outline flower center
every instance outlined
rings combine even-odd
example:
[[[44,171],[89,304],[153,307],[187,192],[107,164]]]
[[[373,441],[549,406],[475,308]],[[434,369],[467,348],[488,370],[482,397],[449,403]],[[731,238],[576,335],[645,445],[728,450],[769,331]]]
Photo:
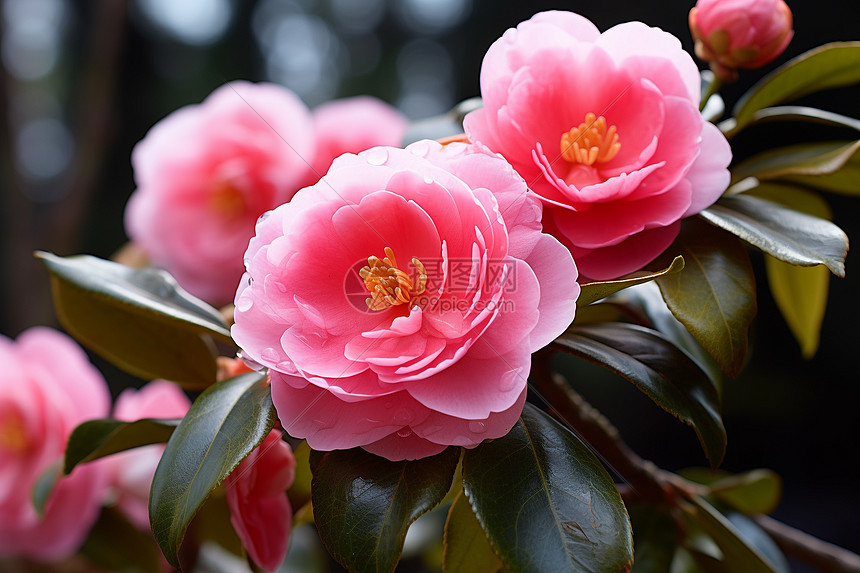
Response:
[[[407,273],[398,268],[393,251],[390,247],[384,247],[385,258],[381,259],[372,255],[368,259],[368,265],[363,267],[359,272],[359,276],[363,279],[366,287],[371,296],[366,299],[367,306],[372,310],[383,310],[392,306],[411,303],[412,297],[423,293],[426,287],[427,278],[425,266],[416,257],[411,260],[413,267],[418,271],[417,284],[413,285],[413,281]]]
[[[245,208],[245,201],[242,192],[226,180],[219,180],[213,186],[210,199],[210,205],[214,211],[221,215],[230,216],[234,216],[242,214]]]
[[[592,166],[596,163],[608,162],[616,156],[621,147],[615,125],[607,127],[605,116],[596,117],[594,113],[590,112],[585,115],[585,121],[578,126],[563,134],[560,141],[560,149],[563,158],[569,162]]]
[[[20,417],[11,412],[0,424],[0,450],[12,454],[22,453],[28,447],[29,442],[24,425]]]

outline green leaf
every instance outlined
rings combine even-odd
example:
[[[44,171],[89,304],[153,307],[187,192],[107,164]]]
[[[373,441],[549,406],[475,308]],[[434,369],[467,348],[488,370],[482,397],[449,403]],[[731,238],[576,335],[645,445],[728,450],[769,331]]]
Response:
[[[292,449],[296,463],[295,468],[295,477],[293,483],[287,492],[292,507],[294,511],[294,519],[299,510],[311,501],[311,492],[312,474],[309,462],[309,458],[311,450],[306,441],[302,441],[299,445]]]
[[[804,266],[824,265],[838,276],[845,276],[844,262],[848,251],[848,238],[841,229],[829,221],[790,209],[769,201],[748,195],[725,196],[716,203],[698,215],[714,225],[728,231],[779,260],[795,265]]]
[[[750,545],[759,551],[773,568],[779,573],[791,573],[791,570],[787,562],[786,558],[777,545],[770,537],[756,522],[740,512],[730,510],[723,513],[729,522],[730,522],[746,541]]]
[[[163,571],[161,555],[153,539],[145,532],[132,525],[116,508],[104,508],[98,520],[92,528],[80,551],[86,558],[102,570],[117,573],[159,573]]]
[[[450,447],[437,455],[413,461],[392,462],[357,448],[350,450],[312,453],[310,463],[313,472],[312,497],[316,526],[322,540],[331,555],[351,572],[393,572],[400,558],[407,529],[411,523],[438,504],[449,490],[460,456],[460,448]]]
[[[137,269],[85,255],[62,258],[49,253],[36,253],[50,273],[56,313],[64,327],[83,344],[127,372],[145,379],[165,378],[191,388],[203,388],[216,380],[216,355],[212,337],[231,342],[229,331],[217,311],[183,291],[167,273],[151,269]]]
[[[633,530],[635,553],[635,559],[633,564],[632,573],[666,573],[670,571],[676,548],[680,541],[677,521],[671,513],[664,508],[648,505],[638,505],[630,508],[629,513]]]
[[[129,422],[112,419],[98,419],[84,422],[76,427],[71,434],[67,443],[63,471],[68,476],[77,465],[130,449],[147,445],[167,442],[176,427],[180,423],[181,419],[145,419]]]
[[[197,511],[209,495],[265,437],[273,427],[275,419],[270,390],[265,374],[248,373],[221,381],[205,390],[193,404],[170,438],[155,473],[150,494],[149,511],[153,533],[167,560],[175,567],[179,568],[179,550],[189,524]]]
[[[684,272],[656,279],[663,297],[673,314],[717,361],[726,374],[735,377],[739,374],[746,360],[748,349],[748,331],[756,312],[755,279],[747,251],[737,238],[694,218],[684,221],[681,234],[669,251],[682,253],[687,265]]]
[[[62,476],[62,460],[57,460],[40,473],[35,482],[31,493],[31,497],[37,514],[40,518],[43,517],[45,508],[58,481]]]
[[[809,360],[817,352],[824,315],[826,310],[830,278],[830,273],[826,268],[819,266],[807,268],[787,264],[765,256],[765,266],[771,292],[777,305],[800,346],[802,355]],[[818,195],[807,190],[787,185],[772,183],[762,183],[745,193],[783,204],[799,211],[825,219],[831,219],[832,213],[828,204]]]
[[[751,471],[718,479],[710,483],[709,487],[712,495],[736,509],[745,513],[756,514],[769,514],[775,509],[780,499],[782,491],[782,483],[779,475],[768,469],[757,469]]]
[[[805,143],[772,149],[753,156],[732,169],[732,183],[738,182],[753,176],[760,181],[779,180],[800,184],[825,190],[853,195],[860,194],[860,185],[857,180],[860,176],[860,140]]]
[[[828,89],[846,86],[860,82],[860,42],[838,42],[824,45],[804,53],[781,66],[763,78],[740,99],[734,109],[734,115],[739,129],[746,125],[752,119],[755,112],[761,109],[796,99],[809,94]]]
[[[720,397],[713,383],[691,358],[657,332],[637,325],[622,323],[607,323],[572,328],[553,343],[556,347],[603,366],[630,381],[663,409],[694,428],[712,467],[718,467],[724,455],[726,446],[726,434],[720,415]]]
[[[492,549],[486,536],[465,495],[461,492],[455,499],[449,511],[444,530],[444,555],[443,572],[448,573],[495,573],[501,569],[503,565]]]
[[[519,421],[505,437],[483,443],[464,454],[463,468],[464,490],[497,555],[513,571],[537,571],[599,573],[630,571],[633,559],[632,533],[626,510],[613,481],[590,449],[573,434],[544,413],[527,403]]]
[[[825,267],[802,267],[794,266],[766,256],[765,265],[769,286],[774,299],[791,331],[800,346],[801,354],[805,359],[811,359],[816,353],[819,346],[821,329],[826,310],[830,279],[830,273]]]
[[[780,106],[766,108],[756,111],[746,124],[747,126],[762,123],[795,121],[822,124],[837,127],[842,127],[860,131],[860,120],[839,114],[815,108],[803,106]],[[735,133],[738,125],[733,117],[720,123],[719,128],[729,137]]]
[[[577,306],[581,307],[595,302],[613,294],[623,289],[655,280],[660,277],[671,275],[679,272],[684,269],[685,262],[682,256],[678,256],[674,258],[669,266],[661,271],[637,273],[629,277],[621,279],[588,283],[582,284],[580,295],[577,300]]]
[[[759,550],[749,543],[731,522],[702,497],[692,496],[689,503],[681,504],[681,508],[689,518],[714,540],[719,547],[723,555],[722,560],[729,571],[742,571],[746,573],[779,573]]]

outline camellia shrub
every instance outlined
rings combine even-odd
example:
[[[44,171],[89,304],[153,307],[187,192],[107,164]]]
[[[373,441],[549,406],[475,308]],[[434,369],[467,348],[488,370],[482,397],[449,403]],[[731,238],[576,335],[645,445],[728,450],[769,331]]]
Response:
[[[762,78],[728,111],[719,95],[722,83],[778,57],[793,35],[791,13],[781,0],[701,2],[689,15],[698,55],[720,73],[702,72],[675,36],[637,21],[602,30],[574,12],[542,12],[504,33],[487,50],[480,73],[480,99],[466,101],[448,115],[421,122],[440,139],[424,139],[395,108],[369,97],[330,102],[312,112],[284,86],[228,81],[203,102],[177,110],[154,126],[132,152],[136,189],[124,214],[128,233],[143,262],[134,266],[84,255],[37,254],[50,275],[57,316],[71,337],[127,372],[153,382],[120,396],[110,417],[104,382],[68,337],[42,328],[0,342],[5,368],[0,380],[0,554],[50,562],[112,539],[132,570],[190,569],[213,543],[268,572],[282,566],[294,531],[312,522],[328,554],[349,572],[395,571],[409,527],[425,513],[445,514],[441,566],[446,573],[535,572],[788,572],[784,551],[830,571],[857,571],[857,556],[768,519],[779,497],[779,477],[764,469],[733,475],[719,470],[728,443],[721,415],[722,377],[737,377],[749,357],[748,335],[758,305],[750,249],[763,252],[769,288],[806,357],[815,354],[830,274],[843,277],[849,239],[830,219],[825,193],[857,193],[858,140],[824,141],[759,150],[747,159],[733,161],[732,138],[760,122],[822,123],[856,131],[859,120],[792,103],[804,95],[860,83],[860,42],[829,43],[786,62]],[[697,436],[711,469],[675,474],[645,461],[628,447],[607,418],[588,404],[553,365],[560,352],[619,374]]]

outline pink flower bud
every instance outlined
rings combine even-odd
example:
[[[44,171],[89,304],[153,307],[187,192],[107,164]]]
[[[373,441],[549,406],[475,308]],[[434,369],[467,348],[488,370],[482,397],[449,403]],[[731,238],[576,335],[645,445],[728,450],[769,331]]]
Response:
[[[696,54],[703,60],[710,62],[712,70],[724,80],[734,80],[737,68],[752,69],[760,67],[772,61],[784,51],[793,36],[791,11],[783,0],[699,0],[689,15],[689,23],[694,40]]]

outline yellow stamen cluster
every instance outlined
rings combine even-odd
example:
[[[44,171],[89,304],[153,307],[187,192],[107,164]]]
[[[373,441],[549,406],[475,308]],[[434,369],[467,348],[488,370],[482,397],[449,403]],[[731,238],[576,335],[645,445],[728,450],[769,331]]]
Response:
[[[372,310],[383,310],[392,306],[410,303],[413,296],[419,295],[425,291],[427,279],[426,270],[423,264],[416,258],[411,259],[413,267],[418,271],[417,284],[413,285],[412,281],[407,273],[398,268],[393,251],[390,247],[384,247],[385,258],[381,259],[372,255],[368,259],[368,265],[363,267],[359,272],[359,276],[363,279],[366,287],[371,296],[366,299],[367,306]]]
[[[245,200],[241,191],[226,181],[219,181],[214,184],[209,201],[212,209],[221,215],[230,216],[241,215],[245,209]]]
[[[590,112],[586,114],[585,121],[578,126],[561,135],[560,146],[562,157],[569,162],[591,166],[595,164],[609,161],[617,155],[621,147],[615,125],[607,127],[605,116],[596,117],[594,113]]]
[[[19,453],[23,451],[28,447],[29,443],[26,431],[23,425],[23,421],[17,416],[13,414],[8,417],[0,426],[0,449],[10,453]]]

